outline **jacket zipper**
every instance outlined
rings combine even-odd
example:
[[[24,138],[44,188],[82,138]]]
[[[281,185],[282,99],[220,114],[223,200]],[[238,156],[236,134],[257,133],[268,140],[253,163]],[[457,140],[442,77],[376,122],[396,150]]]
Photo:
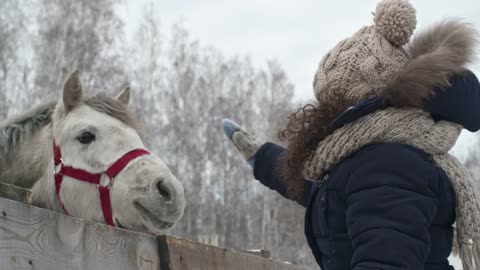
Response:
[[[320,183],[317,187],[317,190],[319,190],[324,184],[328,179],[329,178],[329,174],[327,172],[322,179]]]

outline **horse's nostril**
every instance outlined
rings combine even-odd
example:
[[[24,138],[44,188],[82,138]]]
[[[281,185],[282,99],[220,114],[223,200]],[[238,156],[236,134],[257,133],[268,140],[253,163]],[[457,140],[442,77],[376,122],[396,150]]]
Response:
[[[172,192],[171,187],[170,187],[164,183],[163,179],[157,181],[156,186],[159,193],[165,201],[171,201],[172,199]]]

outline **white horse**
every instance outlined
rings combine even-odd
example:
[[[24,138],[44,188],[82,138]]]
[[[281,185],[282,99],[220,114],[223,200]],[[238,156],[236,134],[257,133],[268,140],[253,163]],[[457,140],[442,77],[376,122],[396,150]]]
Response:
[[[158,156],[146,151],[136,128],[136,121],[127,110],[130,94],[129,88],[125,88],[114,99],[101,94],[84,99],[78,71],[74,71],[67,79],[64,86],[63,97],[60,101],[41,106],[24,115],[0,125],[0,181],[32,189],[32,203],[55,211],[64,212],[73,216],[137,231],[155,234],[163,233],[180,219],[186,205],[183,187]]]

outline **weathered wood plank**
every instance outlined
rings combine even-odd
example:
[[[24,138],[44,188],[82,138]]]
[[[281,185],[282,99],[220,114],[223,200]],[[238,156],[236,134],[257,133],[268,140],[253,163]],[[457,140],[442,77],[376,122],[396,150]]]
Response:
[[[0,182],[0,197],[15,200],[24,203],[29,203],[29,199],[31,192],[27,189],[26,189],[12,185]]]
[[[253,270],[297,270],[304,269],[288,264],[275,262],[267,258],[261,258],[270,256],[269,251],[250,251],[254,255],[216,247],[166,235],[157,238],[147,235],[75,218],[15,201],[27,202],[29,197],[29,191],[22,188],[0,183],[0,269],[34,269],[38,270],[77,269],[108,269],[205,270],[227,269],[232,270],[246,269]]]
[[[160,270],[160,265],[158,247],[156,237],[119,229],[105,225],[65,216],[61,214],[3,198],[0,198],[0,269],[33,269],[37,270],[84,269],[125,269]]]
[[[209,245],[201,244],[187,240],[170,236],[161,236],[158,238],[159,242],[160,258],[162,270],[246,270],[297,270],[304,269],[290,264],[276,262],[272,260],[249,254],[234,251]]]

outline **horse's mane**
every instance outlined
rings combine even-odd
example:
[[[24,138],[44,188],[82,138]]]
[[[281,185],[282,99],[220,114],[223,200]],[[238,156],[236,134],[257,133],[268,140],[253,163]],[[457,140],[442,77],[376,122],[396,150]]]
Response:
[[[0,124],[0,161],[6,158],[18,144],[29,138],[38,130],[48,125],[51,121],[51,116],[56,106],[56,102],[50,102],[38,106],[26,113]],[[134,128],[138,131],[138,122],[128,110],[128,109],[117,101],[103,94],[98,94],[84,100],[85,104],[97,111],[104,113],[119,120],[124,123]]]
[[[31,135],[51,122],[51,116],[54,110],[56,102],[51,102],[36,107],[30,111],[24,114],[0,124],[0,157],[7,158],[9,154],[16,146],[27,138],[31,138]]]

